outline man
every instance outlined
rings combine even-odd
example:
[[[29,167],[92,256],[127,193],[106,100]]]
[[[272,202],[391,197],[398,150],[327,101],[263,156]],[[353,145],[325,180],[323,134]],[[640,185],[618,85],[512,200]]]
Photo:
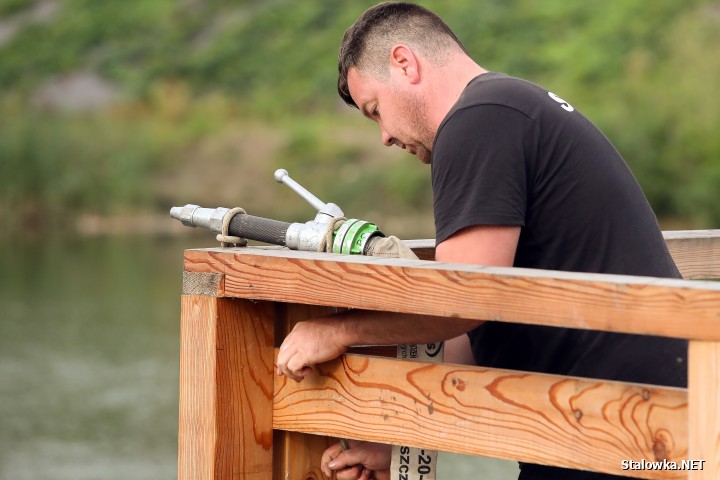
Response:
[[[560,270],[680,278],[667,250],[653,212],[623,159],[603,134],[564,99],[536,85],[498,73],[488,72],[469,57],[458,39],[439,17],[418,5],[385,2],[366,11],[345,34],[339,56],[339,93],[343,99],[379,125],[384,145],[401,147],[431,166],[438,261]],[[312,371],[312,366],[342,354],[351,345],[367,343],[423,343],[447,339],[446,356],[448,361],[461,362],[469,348],[477,365],[559,374],[679,386],[686,385],[686,341],[495,322],[464,321],[449,325],[432,317],[358,311],[299,323],[280,348],[277,371],[299,381]],[[323,456],[323,470],[335,470],[340,478],[386,478],[390,450],[377,444],[358,443],[342,454],[336,445]],[[521,466],[520,479],[606,479],[606,475],[526,464]]]

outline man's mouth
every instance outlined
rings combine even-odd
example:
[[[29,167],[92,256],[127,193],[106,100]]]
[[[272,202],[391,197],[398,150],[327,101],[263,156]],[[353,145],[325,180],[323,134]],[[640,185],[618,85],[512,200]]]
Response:
[[[416,155],[417,151],[415,147],[408,145],[396,140],[395,144],[399,147],[407,151],[411,154]]]

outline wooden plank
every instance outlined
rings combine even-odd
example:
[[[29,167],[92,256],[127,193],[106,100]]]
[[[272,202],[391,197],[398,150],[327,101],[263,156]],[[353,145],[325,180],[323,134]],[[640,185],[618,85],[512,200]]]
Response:
[[[710,230],[663,231],[663,235],[669,250],[684,279],[702,280],[713,279],[720,279],[720,229]],[[406,240],[405,242],[416,254],[421,260],[434,260],[435,252],[435,239],[420,239],[418,240]]]
[[[327,479],[320,469],[320,462],[322,454],[327,448],[338,441],[336,438],[295,432],[275,430],[274,435],[274,472],[273,479],[278,480],[316,480]],[[283,339],[299,321],[323,316],[336,312],[335,308],[298,304],[277,304],[276,309],[277,314],[275,326],[276,332],[276,345],[280,345]]]
[[[272,402],[274,309],[271,304],[213,297],[204,295],[184,295],[182,299],[179,445],[178,479],[213,479],[236,478],[248,480],[270,480],[272,476]]]
[[[285,250],[259,250],[245,248],[189,250],[185,254],[185,270],[223,273],[225,277],[225,295],[252,299],[337,306],[373,310],[556,326],[695,339],[720,340],[720,283],[641,277],[561,272],[420,261],[326,254]]]
[[[720,405],[720,342],[712,342],[692,341],[689,347],[689,450],[688,459],[703,462],[697,466],[703,469],[691,470],[689,479],[694,480],[715,480],[720,478],[720,413],[718,409]]]
[[[713,230],[698,230],[664,231],[663,235],[669,250],[684,279],[702,280],[713,279],[720,279],[720,229]],[[430,239],[403,240],[421,260],[435,260],[435,239]],[[281,247],[253,247],[271,250],[282,250]]]
[[[215,385],[216,358],[214,351],[217,314],[217,301],[213,297],[203,296],[183,296],[181,302],[181,338],[180,371],[178,479],[212,479],[214,470],[214,448],[216,440],[215,396],[216,392]]]
[[[633,476],[638,478],[687,479],[687,472],[622,470],[622,460],[681,461],[687,458],[687,392],[683,389],[582,379],[445,364],[429,364],[392,359],[346,355],[342,358],[318,366],[318,372],[299,383],[277,376],[275,380],[273,428],[329,435],[345,435],[352,438],[589,470]]]
[[[720,279],[720,230],[699,230],[697,231],[682,231],[664,232],[666,243],[675,262],[685,279]]]

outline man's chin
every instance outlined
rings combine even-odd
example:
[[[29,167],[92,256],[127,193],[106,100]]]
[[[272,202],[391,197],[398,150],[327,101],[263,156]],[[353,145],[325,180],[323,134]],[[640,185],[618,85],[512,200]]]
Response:
[[[422,164],[430,164],[431,162],[431,152],[428,151],[424,149],[419,149],[415,154]]]

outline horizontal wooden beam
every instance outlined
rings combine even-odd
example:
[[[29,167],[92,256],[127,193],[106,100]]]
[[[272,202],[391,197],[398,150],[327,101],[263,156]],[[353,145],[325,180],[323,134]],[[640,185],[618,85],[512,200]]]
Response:
[[[668,231],[662,232],[669,250],[684,279],[704,280],[711,279],[720,279],[720,229],[714,230],[700,230]],[[421,260],[434,260],[435,252],[435,239],[421,239],[419,240],[410,240],[404,241],[416,254]]]
[[[668,247],[673,258],[684,278],[689,279],[720,279],[720,230],[692,230],[688,231],[675,231],[663,232]]]
[[[384,358],[346,355],[334,361],[319,365],[317,371],[299,384],[276,375],[273,405],[273,428],[277,429],[336,436],[507,459],[654,479],[686,479],[688,472],[623,470],[623,461],[682,461],[687,459],[688,445],[687,429],[688,409],[687,391],[682,389],[573,378],[446,364],[431,364]]]
[[[185,270],[223,274],[223,295],[231,297],[418,314],[543,325],[705,340],[720,340],[720,283],[655,278],[492,267],[411,260],[387,259],[372,257],[325,254],[266,248],[189,250],[185,251]]]

